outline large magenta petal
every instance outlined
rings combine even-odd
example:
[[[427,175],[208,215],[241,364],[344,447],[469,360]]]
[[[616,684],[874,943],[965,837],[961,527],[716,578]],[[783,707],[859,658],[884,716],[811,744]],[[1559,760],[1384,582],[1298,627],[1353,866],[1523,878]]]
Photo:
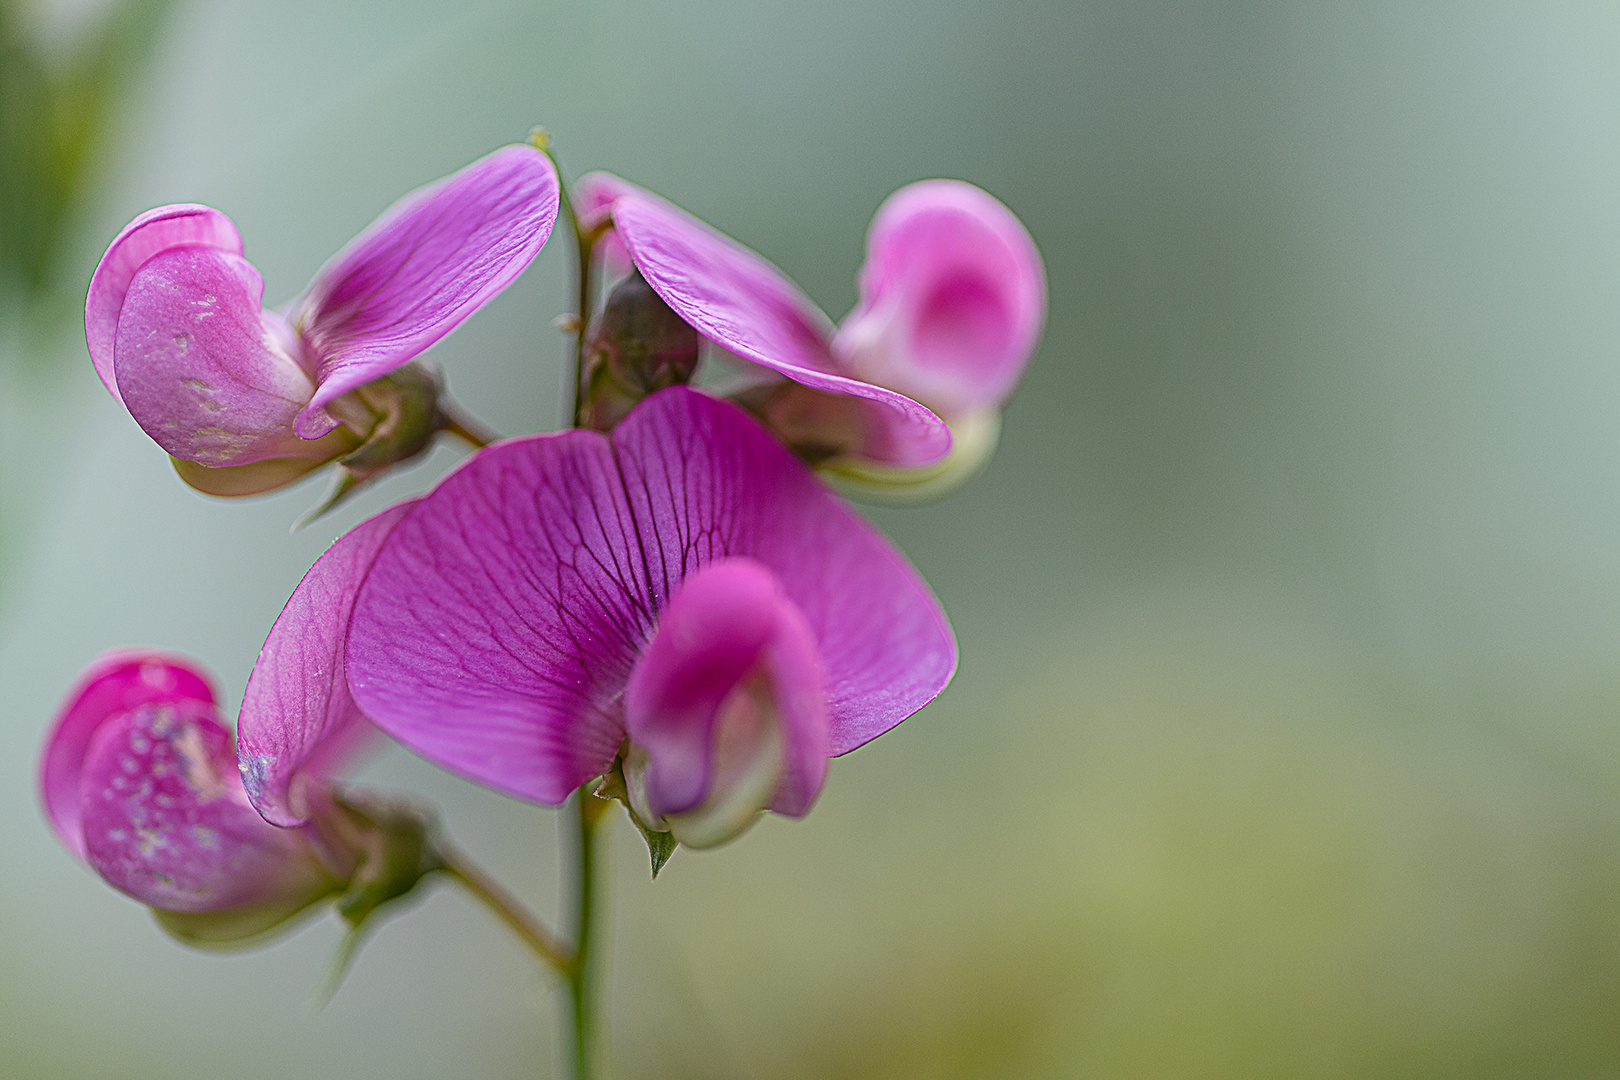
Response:
[[[277,316],[262,311],[263,280],[243,258],[210,247],[174,247],[148,260],[131,280],[121,313],[116,340],[117,379],[125,405],[146,433],[173,456],[215,467],[241,465],[268,458],[301,456],[307,445],[294,436],[291,425],[315,388],[292,353]]]
[[[214,719],[214,706],[198,701],[147,702],[115,716],[99,728],[84,759],[80,787],[80,810],[87,860],[111,885],[154,907],[177,912],[202,912],[280,901],[296,896],[311,900],[335,886],[297,832],[270,827],[248,806],[237,772],[229,732]]]
[[[885,201],[875,216],[867,237],[867,260],[860,274],[861,303],[841,327],[832,347],[846,369],[925,401],[948,416],[998,404],[1012,391],[1040,336],[1047,304],[1043,262],[1032,239],[1012,211],[982,189],[956,180],[930,180],[907,185]]]
[[[831,321],[784,275],[765,259],[658,197],[640,190],[621,193],[611,204],[615,227],[640,273],[672,309],[707,338],[734,353],[813,389],[860,398],[869,408],[871,435],[857,451],[864,457],[899,465],[923,464],[941,458],[950,447],[950,432],[935,413],[900,393],[841,373],[830,349]]]
[[[241,774],[248,797],[268,822],[292,827],[307,821],[307,808],[301,805],[293,780],[300,774],[324,776],[370,727],[348,692],[345,655],[349,621],[362,582],[383,542],[414,505],[414,500],[396,505],[367,520],[336,541],[313,565],[293,593],[270,632],[246,687],[237,727]]]
[[[442,481],[397,527],[380,552],[360,594],[349,633],[349,682],[356,701],[377,726],[429,759],[478,782],[522,798],[553,804],[610,764],[622,738],[619,698],[637,651],[651,629],[655,607],[618,470],[604,435],[577,430],[508,440],[481,451]]]
[[[123,401],[115,375],[114,346],[119,318],[130,283],[141,266],[157,254],[175,247],[201,246],[240,256],[243,251],[242,241],[232,222],[223,213],[202,205],[178,204],[160,207],[142,214],[120,231],[106,250],[91,279],[86,300],[86,341],[95,370],[116,400]]]
[[[79,807],[80,780],[89,746],[97,730],[110,718],[149,703],[198,704],[212,708],[215,698],[211,683],[200,670],[183,659],[157,650],[131,650],[110,651],[92,663],[68,694],[45,745],[39,771],[39,791],[48,818],[62,843],[80,858],[86,857]]]
[[[318,363],[319,388],[298,422],[298,434],[309,439],[323,433],[321,411],[326,403],[401,366],[434,344],[515,280],[540,251],[550,234],[558,211],[560,186],[550,159],[529,145],[511,145],[498,150],[448,177],[401,198],[319,272],[293,313],[293,322],[305,337]]]
[[[630,415],[613,434],[620,465],[644,543],[653,589],[662,602],[687,573],[714,559],[736,554],[752,557],[776,572],[788,597],[803,614],[820,649],[832,720],[830,753],[843,754],[891,728],[939,694],[954,673],[957,655],[954,637],[937,600],[904,556],[739,408],[678,387],[655,395]]]
[[[955,670],[956,648],[948,624],[926,585],[887,541],[826,489],[766,431],[737,407],[676,387],[648,398],[607,437],[582,431],[510,440],[478,453],[437,487],[396,529],[379,554],[361,593],[350,628],[349,679],[356,702],[378,726],[432,760],[490,787],[550,804],[609,766],[624,734],[622,691],[660,610],[687,574],[718,558],[752,556],[775,573],[821,647],[831,718],[830,752],[843,753],[893,726],[938,694]]]

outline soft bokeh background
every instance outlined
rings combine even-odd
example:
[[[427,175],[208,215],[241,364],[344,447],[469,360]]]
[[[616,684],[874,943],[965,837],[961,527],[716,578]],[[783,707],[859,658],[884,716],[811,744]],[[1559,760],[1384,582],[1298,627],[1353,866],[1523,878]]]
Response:
[[[835,766],[820,806],[801,824],[769,819],[730,848],[678,855],[655,885],[629,827],[617,830],[613,1004],[619,1075],[680,1078],[1597,1077],[1620,1075],[1620,108],[1620,9],[1608,4],[1094,2],[1090,0],[509,3],[175,0],[171,5],[6,0],[0,87],[36,63],[90,134],[57,120],[53,145],[82,146],[48,255],[0,290],[0,1076],[13,1077],[553,1076],[553,989],[499,926],[448,888],[383,927],[324,1013],[303,1005],[340,933],[330,917],[262,951],[224,958],[187,952],[57,847],[35,808],[31,769],[50,712],[83,663],[109,645],[153,643],[198,656],[235,701],[267,628],[305,567],[339,531],[453,464],[450,450],[304,534],[286,532],[319,485],[240,505],[195,496],[93,378],[72,313],[99,250],[127,218],[163,201],[205,201],[233,215],[278,302],[394,197],[544,123],[572,171],[608,167],[662,192],[778,261],[837,317],[851,305],[865,222],[887,192],[921,176],[963,176],[993,191],[1023,217],[1047,256],[1053,306],[1044,345],[1008,414],[1001,453],[974,484],[936,508],[873,513],[925,572],[953,617],[964,655],[955,686],[921,715]],[[507,433],[556,425],[565,342],[550,320],[567,306],[564,246],[553,244],[520,284],[435,351],[460,401]],[[481,792],[395,750],[366,772],[368,783],[424,793],[463,843],[547,912],[556,911],[556,814]],[[101,63],[107,100],[63,90],[103,41],[125,46]]]

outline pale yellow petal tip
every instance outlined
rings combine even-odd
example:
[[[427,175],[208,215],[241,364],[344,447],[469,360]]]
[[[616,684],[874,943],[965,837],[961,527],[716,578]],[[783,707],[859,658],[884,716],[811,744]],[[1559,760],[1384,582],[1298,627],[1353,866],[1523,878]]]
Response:
[[[835,489],[848,497],[873,504],[892,506],[916,506],[936,501],[953,492],[982,469],[993,454],[999,441],[1001,425],[1000,409],[992,407],[955,417],[947,421],[953,437],[951,450],[937,462],[915,467],[897,467],[851,457],[834,458],[820,466],[821,471]]]

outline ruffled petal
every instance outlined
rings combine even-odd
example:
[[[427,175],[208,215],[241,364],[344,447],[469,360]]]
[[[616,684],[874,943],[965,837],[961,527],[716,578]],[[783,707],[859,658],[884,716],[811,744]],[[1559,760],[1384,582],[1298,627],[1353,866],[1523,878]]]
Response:
[[[87,861],[113,886],[154,907],[179,912],[199,912],[270,903],[295,896],[313,900],[336,886],[297,832],[268,826],[247,804],[238,776],[229,732],[216,721],[211,703],[163,701],[143,704],[115,716],[99,727],[84,759],[79,802]]]
[[[932,180],[911,184],[892,195],[877,211],[867,237],[867,260],[860,274],[861,302],[840,328],[832,349],[846,370],[915,397],[948,416],[998,404],[1012,391],[1039,339],[1046,309],[1045,271],[1036,245],[1015,215],[994,197],[970,184],[953,180]]]
[[[678,208],[646,192],[621,193],[611,204],[615,227],[637,268],[667,304],[704,336],[729,351],[810,388],[860,398],[874,414],[873,437],[856,448],[861,456],[894,464],[921,464],[941,458],[949,449],[951,435],[943,422],[929,409],[897,392],[841,373],[829,347],[832,324],[790,280],[766,260]]]
[[[196,704],[212,708],[215,698],[209,679],[197,668],[181,658],[155,650],[117,650],[103,655],[90,665],[67,696],[45,745],[39,769],[39,790],[46,815],[62,843],[81,859],[86,856],[79,807],[80,781],[86,755],[96,731],[113,716],[149,703]]]
[[[303,456],[291,424],[314,390],[307,374],[286,348],[275,315],[262,311],[263,280],[243,258],[210,247],[174,247],[148,260],[130,282],[119,323],[115,346],[118,384],[126,406],[145,432],[173,456],[215,467],[241,465],[268,458]]]
[[[239,766],[248,797],[264,819],[278,826],[298,826],[307,820],[308,807],[301,806],[294,780],[300,774],[319,776],[328,771],[370,727],[348,693],[345,655],[350,617],[362,583],[384,541],[414,505],[414,500],[389,508],[346,533],[319,558],[300,582],[271,630],[246,687],[238,723]]]
[[[95,370],[115,399],[123,401],[115,375],[114,346],[119,319],[129,285],[140,267],[157,254],[175,247],[200,246],[239,256],[243,253],[242,241],[233,223],[221,212],[202,205],[178,204],[155,208],[137,217],[117,235],[102,257],[92,277],[86,300],[86,342]]]
[[[428,349],[515,280],[540,251],[550,234],[558,211],[560,186],[550,159],[529,145],[510,145],[400,199],[321,270],[295,308],[293,320],[317,360],[319,388],[298,421],[298,434],[310,439],[323,432],[323,406],[339,396],[392,371]]]

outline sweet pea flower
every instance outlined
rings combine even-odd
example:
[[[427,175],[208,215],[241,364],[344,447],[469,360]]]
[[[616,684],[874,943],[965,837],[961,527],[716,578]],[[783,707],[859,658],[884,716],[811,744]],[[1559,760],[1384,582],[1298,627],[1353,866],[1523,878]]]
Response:
[[[719,843],[747,827],[765,808],[794,817],[807,813],[822,788],[829,757],[846,753],[896,725],[938,695],[954,672],[957,648],[940,605],[904,558],[742,409],[683,386],[645,398],[609,435],[580,429],[507,440],[479,452],[455,470],[392,528],[364,579],[347,631],[347,678],[355,703],[379,728],[425,757],[479,783],[525,800],[556,805],[582,784],[601,775],[622,791],[642,828],[697,847]]]
[[[791,445],[863,494],[913,499],[940,494],[976,471],[993,451],[999,431],[999,413],[1039,340],[1047,303],[1043,264],[1032,239],[1013,213],[985,191],[960,181],[933,180],[910,184],[885,200],[869,230],[858,305],[836,330],[808,297],[770,263],[667,202],[614,176],[597,172],[580,181],[590,220],[610,222],[627,259],[673,310],[713,343],[790,381],[748,391],[741,399]],[[942,419],[954,439],[946,443],[938,429]]]
[[[810,456],[824,458],[846,453],[896,466],[918,466],[936,462],[948,452],[952,437],[943,420],[910,397],[843,371],[832,350],[833,323],[773,264],[656,195],[607,173],[592,173],[579,180],[579,202],[587,208],[586,221],[612,222],[612,234],[633,266],[670,309],[716,346],[822,396],[835,416],[799,443]]]
[[[174,458],[185,481],[212,494],[248,494],[277,488],[338,457],[353,457],[359,480],[424,449],[434,432],[448,425],[432,373],[411,374],[406,366],[514,281],[546,243],[559,206],[559,182],[550,160],[532,146],[512,144],[400,199],[321,270],[305,292],[281,310],[262,308],[263,278],[243,257],[243,243],[232,221],[216,209],[190,204],[160,207],[139,216],[113,240],[92,277],[86,304],[86,338],[91,359],[104,384],[147,433]]]
[[[214,692],[206,676],[188,661],[159,652],[143,650],[112,653],[93,663],[67,698],[45,745],[38,781],[47,817],[63,844],[116,888],[154,908],[161,925],[180,938],[199,944],[231,942],[258,936],[345,887],[356,866],[345,846],[328,842],[312,829],[282,830],[266,823],[251,807],[239,779],[230,731],[221,724]]]

